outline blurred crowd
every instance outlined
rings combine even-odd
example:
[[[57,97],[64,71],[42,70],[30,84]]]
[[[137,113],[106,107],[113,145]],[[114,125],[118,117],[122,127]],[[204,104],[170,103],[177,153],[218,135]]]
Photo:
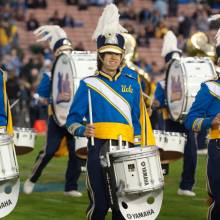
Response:
[[[0,65],[7,70],[8,74],[7,87],[8,96],[11,103],[19,99],[18,104],[12,109],[14,125],[24,127],[33,127],[36,119],[46,119],[47,115],[46,107],[37,105],[32,98],[38,84],[41,79],[43,72],[52,70],[51,69],[54,58],[52,53],[47,45],[30,45],[28,52],[20,47],[17,23],[22,22],[28,31],[33,31],[41,25],[35,13],[26,13],[30,8],[33,11],[38,8],[48,10],[49,6],[47,0],[0,0]],[[128,31],[135,36],[139,47],[149,47],[152,38],[162,39],[169,28],[174,31],[178,37],[179,47],[184,50],[185,41],[189,37],[191,32],[195,30],[206,32],[211,28],[217,28],[215,23],[210,25],[207,21],[208,16],[214,12],[218,13],[220,6],[219,1],[179,0],[144,0],[147,1],[152,1],[152,7],[145,7],[138,11],[135,10],[135,0],[116,0],[115,2],[119,8],[121,16],[120,18],[123,24]],[[47,24],[53,24],[72,28],[79,27],[83,28],[85,24],[69,13],[64,13],[64,17],[60,16],[59,10],[55,10],[52,16],[48,18]],[[154,83],[163,76],[164,68],[158,65],[156,61],[149,63],[147,57],[140,57],[135,63],[149,73]],[[90,5],[99,7],[114,1],[112,0],[59,0],[64,2],[68,5],[77,5],[79,10],[87,10]],[[197,5],[193,13],[179,10],[179,4],[185,4],[192,3]],[[75,50],[86,50],[82,41],[75,44]],[[166,19],[172,17],[177,18],[175,25],[167,25]]]

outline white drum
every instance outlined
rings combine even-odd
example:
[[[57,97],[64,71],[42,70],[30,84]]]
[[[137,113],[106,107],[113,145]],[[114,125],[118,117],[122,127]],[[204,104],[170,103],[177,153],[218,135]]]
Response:
[[[161,163],[169,163],[177,160],[183,157],[185,144],[186,142],[186,137],[184,133],[170,132],[168,132],[160,130],[154,130],[154,134],[156,141],[157,146],[160,148],[160,155]]]
[[[81,159],[86,160],[87,158],[88,153],[87,149],[88,139],[84,137],[76,137],[75,135],[75,150],[76,156],[80,158]]]
[[[12,138],[9,136],[5,134],[1,134],[0,137],[0,182],[2,181],[6,181],[12,179],[18,178],[19,176],[18,164],[17,161],[14,147]]]
[[[91,75],[94,75],[97,68],[96,54],[88,51],[74,51],[71,53],[63,53],[57,57],[53,67],[52,74],[52,108],[54,113],[53,115],[55,119],[59,126],[64,126],[66,123],[66,119],[69,112],[70,107],[72,103],[74,95],[79,86],[80,80]]]
[[[13,138],[15,146],[16,154],[19,155],[25,154],[28,153],[34,149],[35,143],[35,139],[36,133],[32,130],[34,129],[26,128],[14,127],[14,134]]]
[[[173,120],[182,122],[184,118],[188,112],[194,101],[195,97],[197,93],[200,88],[201,83],[210,80],[214,79],[217,75],[212,61],[208,58],[186,57],[179,60],[174,60],[169,67],[167,73],[167,82],[166,89],[167,99],[169,111]]]
[[[127,149],[109,153],[110,159],[113,163],[114,170],[116,181],[117,186],[121,188],[123,192],[129,194],[152,191],[154,190],[163,188],[164,182],[164,178],[162,172],[159,154],[158,148],[154,146],[155,147],[148,147],[140,148],[142,147],[129,148]]]

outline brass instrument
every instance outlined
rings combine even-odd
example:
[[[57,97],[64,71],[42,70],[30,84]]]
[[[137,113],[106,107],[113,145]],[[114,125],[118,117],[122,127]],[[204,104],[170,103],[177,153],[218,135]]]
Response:
[[[137,51],[137,46],[135,38],[130,34],[126,33],[124,33],[122,34],[125,40],[125,64],[131,69],[137,72],[140,77],[140,80],[143,81],[146,86],[145,90],[142,92],[144,92],[145,100],[146,105],[149,106],[150,102],[149,104],[151,98],[150,97],[152,94],[151,83],[150,79],[149,74],[142,69],[136,65],[134,63],[138,56]]]
[[[208,37],[205,33],[201,32],[197,32],[191,36],[187,41],[186,46],[186,51],[188,56],[208,57],[214,62],[216,61],[216,53],[215,46],[209,43],[209,41]]]

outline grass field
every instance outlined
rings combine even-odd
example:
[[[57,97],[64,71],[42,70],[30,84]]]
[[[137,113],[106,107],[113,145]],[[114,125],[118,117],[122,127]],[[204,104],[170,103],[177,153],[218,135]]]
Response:
[[[88,200],[84,182],[84,174],[81,175],[79,183],[80,183],[80,189],[83,193],[83,198],[71,198],[63,195],[64,175],[65,177],[66,162],[67,158],[63,157],[64,158],[54,158],[48,165],[37,184],[37,192],[34,192],[30,195],[26,195],[21,191],[17,205],[11,214],[4,218],[6,220],[79,220],[86,220],[85,211],[87,207]],[[195,198],[181,197],[176,195],[180,178],[180,174],[182,169],[182,161],[180,160],[170,165],[170,174],[165,179],[164,199],[161,211],[157,220],[205,220],[207,211],[206,198],[207,198],[205,181],[206,171],[206,157],[201,155],[198,159],[197,173],[196,177],[197,181],[194,190],[197,195]],[[44,142],[44,137],[37,137],[35,150],[27,155],[19,156],[18,159],[20,170],[20,176],[22,184],[29,174],[36,156],[41,147]],[[106,219],[111,220],[110,213]]]

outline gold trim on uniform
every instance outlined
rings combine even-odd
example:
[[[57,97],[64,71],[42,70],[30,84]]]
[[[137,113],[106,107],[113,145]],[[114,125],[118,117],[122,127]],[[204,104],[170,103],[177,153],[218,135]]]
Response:
[[[69,132],[74,135],[76,129],[82,126],[83,125],[79,123],[75,123],[71,125],[68,129]]]
[[[105,77],[111,81],[116,81],[119,77],[121,74],[121,69],[120,71],[116,73],[113,77],[108,74],[104,73],[106,72],[100,71],[96,71],[97,73]]]
[[[216,129],[211,129],[209,130],[208,139],[220,139],[220,130]]]
[[[57,57],[57,56],[65,51],[69,50],[73,50],[72,45],[62,45],[62,46],[58,48],[55,52],[55,57]]]
[[[121,48],[117,46],[113,45],[105,45],[101,47],[98,49],[99,54],[100,53],[109,52],[117,53],[121,54],[124,53],[124,49]]]
[[[203,121],[204,121],[204,118],[198,118],[193,122],[192,129],[193,131],[198,132],[201,130],[201,126]]]
[[[132,126],[126,124],[110,122],[96,122],[98,123],[94,123],[95,129],[95,137],[101,139],[109,139],[118,140],[120,135],[122,136],[122,140],[125,141],[132,143],[134,142],[134,131]]]
[[[52,116],[53,115],[52,106],[50,103],[48,106],[48,116]]]

